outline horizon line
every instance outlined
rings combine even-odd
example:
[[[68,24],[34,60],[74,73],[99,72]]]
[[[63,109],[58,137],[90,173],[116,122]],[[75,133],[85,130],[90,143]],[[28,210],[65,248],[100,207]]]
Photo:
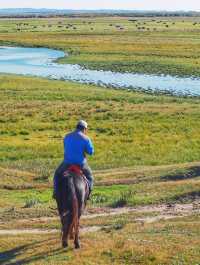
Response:
[[[109,11],[166,11],[171,12],[178,11],[195,12],[199,12],[200,10],[184,9],[176,9],[172,10],[164,9],[131,9],[113,8],[98,8],[94,9],[86,8],[82,9],[84,8],[77,9],[79,8],[53,8],[43,7],[39,8],[35,7],[5,7],[1,8],[0,6],[0,10],[7,9],[29,9],[42,10],[40,9],[49,10],[62,10],[79,11],[97,11],[102,10]]]

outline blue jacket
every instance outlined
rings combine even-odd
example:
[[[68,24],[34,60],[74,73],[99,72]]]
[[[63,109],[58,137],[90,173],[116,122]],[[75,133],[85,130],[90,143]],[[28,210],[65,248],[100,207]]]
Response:
[[[67,164],[76,164],[82,166],[86,162],[86,158],[85,154],[87,154],[92,155],[94,152],[94,148],[92,142],[89,137],[85,135],[80,131],[77,130],[73,132],[66,135],[64,139],[64,162]]]

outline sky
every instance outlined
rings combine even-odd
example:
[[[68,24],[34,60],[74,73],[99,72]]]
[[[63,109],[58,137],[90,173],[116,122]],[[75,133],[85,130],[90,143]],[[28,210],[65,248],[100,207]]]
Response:
[[[45,8],[68,9],[116,9],[139,10],[170,10],[168,11],[177,10],[185,10],[200,11],[200,0],[95,0],[55,0],[57,1],[51,0],[0,0],[0,8]]]

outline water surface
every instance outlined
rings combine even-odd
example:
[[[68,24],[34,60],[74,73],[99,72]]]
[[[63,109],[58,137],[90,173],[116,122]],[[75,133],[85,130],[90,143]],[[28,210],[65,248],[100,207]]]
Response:
[[[184,78],[172,76],[140,74],[126,73],[121,73],[108,71],[92,70],[85,69],[78,65],[66,64],[59,64],[55,62],[55,60],[65,56],[65,53],[61,51],[45,48],[35,48],[13,47],[0,47],[0,73],[4,73],[28,75],[54,79],[69,80],[84,83],[88,83],[118,88],[138,89],[155,92],[165,92],[180,95],[185,95],[200,96],[200,79],[191,77]]]

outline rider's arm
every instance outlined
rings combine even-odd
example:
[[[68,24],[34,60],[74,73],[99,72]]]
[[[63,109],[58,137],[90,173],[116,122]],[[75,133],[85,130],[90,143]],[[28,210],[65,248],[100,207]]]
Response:
[[[86,148],[85,152],[90,155],[93,155],[94,153],[94,147],[91,140],[88,138],[86,142]]]

